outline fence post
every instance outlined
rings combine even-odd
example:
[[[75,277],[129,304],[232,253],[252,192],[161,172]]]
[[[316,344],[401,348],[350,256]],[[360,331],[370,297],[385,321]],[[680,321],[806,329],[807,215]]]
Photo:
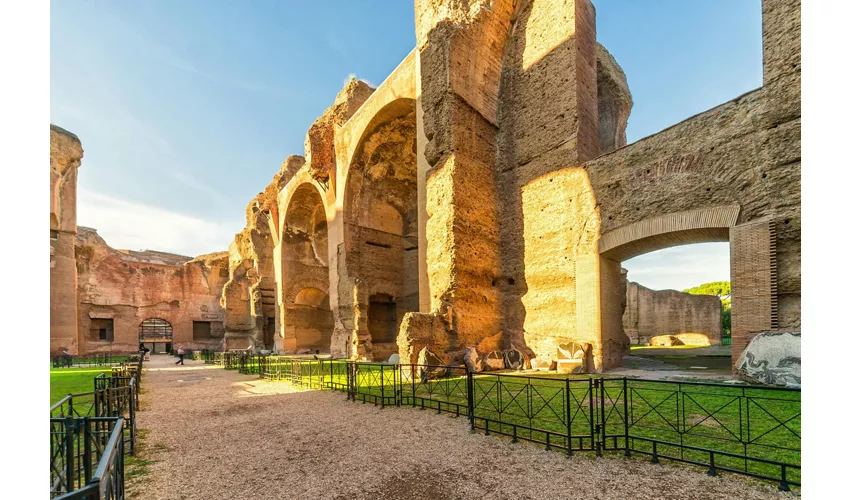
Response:
[[[130,439],[130,454],[135,456],[135,396],[136,391],[135,384],[135,377],[130,382],[130,392],[129,411]]]
[[[73,416],[68,416],[65,423],[66,431],[65,439],[66,479],[67,492],[73,491],[74,487],[74,450],[75,422]]]
[[[83,463],[84,472],[83,483],[87,482],[92,476],[91,450],[91,446],[89,432],[89,417],[83,417],[83,438],[84,442]]]
[[[470,427],[470,432],[474,434],[475,428],[474,405],[474,389],[473,372],[466,368],[467,380],[467,398],[468,416]]]
[[[384,394],[384,369],[385,365],[381,363],[380,367],[381,387],[381,408],[384,408],[385,395]]]
[[[630,456],[629,423],[629,409],[628,388],[627,379],[625,376],[623,379],[623,405],[624,409],[623,414],[625,434],[625,451],[624,455],[629,458]]]
[[[605,399],[604,378],[599,378],[598,381],[599,408],[597,430],[597,439],[601,436],[601,440],[597,441],[596,452],[597,457],[602,457],[602,449],[605,445],[605,441],[606,435],[605,430]]]

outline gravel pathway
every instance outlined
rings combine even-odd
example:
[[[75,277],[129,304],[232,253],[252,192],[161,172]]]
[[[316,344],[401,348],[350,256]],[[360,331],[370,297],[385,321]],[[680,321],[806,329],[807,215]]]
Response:
[[[409,408],[377,408],[369,404],[351,403],[338,393],[298,390],[286,382],[271,383],[188,360],[185,367],[174,367],[172,357],[154,356],[143,377],[142,411],[138,413],[138,426],[148,432],[143,457],[153,461],[149,474],[128,485],[129,498],[142,499],[315,499],[503,499],[577,498],[588,499],[768,499],[797,497],[778,492],[775,486],[752,483],[728,473],[712,479],[701,470],[675,465],[654,465],[645,460],[567,456],[525,443],[512,444],[508,439],[469,433],[466,420]]]

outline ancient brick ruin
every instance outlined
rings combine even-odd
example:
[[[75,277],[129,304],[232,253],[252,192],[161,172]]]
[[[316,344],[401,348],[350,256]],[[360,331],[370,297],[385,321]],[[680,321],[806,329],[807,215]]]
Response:
[[[630,342],[623,325],[626,288],[620,262],[643,253],[686,243],[728,241],[731,249],[733,357],[737,357],[757,333],[800,328],[800,0],[763,0],[763,86],[630,145],[624,134],[632,102],[625,75],[610,53],[596,41],[596,10],[589,0],[416,0],[416,47],[377,88],[352,79],[306,133],[304,156],[289,156],[274,179],[246,208],[246,225],[228,249],[226,284],[219,257],[179,264],[166,280],[185,280],[194,293],[151,297],[128,305],[140,319],[143,308],[180,301],[174,322],[200,319],[203,305],[207,314],[223,314],[224,347],[273,349],[284,353],[316,352],[381,361],[397,352],[403,361],[415,361],[425,346],[445,362],[458,361],[466,349],[518,349],[537,366],[550,366],[560,344],[572,341],[590,345],[591,370],[617,367]],[[87,316],[109,305],[97,301],[99,281],[74,258],[76,221],[72,210],[76,171],[82,152],[75,136],[51,131],[51,145],[51,245],[51,344],[89,349]],[[126,259],[110,254],[107,266],[120,266]],[[208,298],[220,286],[220,310]]]
[[[719,297],[710,295],[692,295],[674,290],[652,290],[630,280],[627,284],[626,307],[623,317],[623,327],[632,344],[659,345],[719,345],[722,341],[722,305]]]

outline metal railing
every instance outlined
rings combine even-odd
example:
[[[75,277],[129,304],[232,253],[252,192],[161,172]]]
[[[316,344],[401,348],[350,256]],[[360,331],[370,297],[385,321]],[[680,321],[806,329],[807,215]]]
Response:
[[[657,462],[663,459],[701,466],[713,475],[720,471],[732,472],[779,483],[782,491],[801,484],[800,465],[801,391],[797,389],[690,382],[652,381],[623,378],[581,377],[506,374],[493,372],[474,373],[457,366],[396,365],[338,360],[321,360],[268,355],[259,367],[261,377],[270,380],[285,380],[304,388],[343,391],[348,400],[382,406],[412,406],[468,418],[471,430],[507,436],[515,441],[524,440],[568,453],[592,452],[598,455],[609,452],[644,455]]]
[[[124,495],[124,442],[122,438],[124,425],[122,417],[87,417],[77,418],[69,416],[62,418],[51,418],[50,498],[63,500],[76,499],[122,499]]]
[[[125,362],[140,355],[136,353],[118,354],[112,353],[94,353],[96,354],[80,355],[59,354],[51,357],[51,368],[93,367],[117,365]]]

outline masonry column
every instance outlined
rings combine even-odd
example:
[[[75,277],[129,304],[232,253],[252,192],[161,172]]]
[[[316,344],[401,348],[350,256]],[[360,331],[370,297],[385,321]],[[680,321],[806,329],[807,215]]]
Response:
[[[738,358],[755,335],[777,327],[776,259],[775,230],[771,221],[763,220],[740,225],[730,228],[731,278],[732,301],[731,305],[732,323],[732,355],[733,367],[737,362]]]
[[[77,169],[80,165],[83,154],[81,144],[77,136],[51,123],[50,130],[50,180],[51,186],[50,245],[50,349],[52,354],[60,353],[62,349],[67,349],[70,354],[80,354],[77,327],[77,273],[75,255],[75,245],[77,229],[76,218],[76,197]]]
[[[416,5],[420,95],[417,115],[419,140],[420,193],[425,195],[419,202],[425,204],[426,217],[421,217],[426,238],[420,237],[420,250],[426,241],[428,296],[420,292],[420,300],[447,330],[447,341],[440,344],[442,350],[454,350],[497,332],[500,326],[499,294],[493,285],[499,269],[499,228],[495,174],[497,102],[503,52],[508,35],[513,4],[511,0],[495,0],[476,10],[457,2],[417,0]]]

